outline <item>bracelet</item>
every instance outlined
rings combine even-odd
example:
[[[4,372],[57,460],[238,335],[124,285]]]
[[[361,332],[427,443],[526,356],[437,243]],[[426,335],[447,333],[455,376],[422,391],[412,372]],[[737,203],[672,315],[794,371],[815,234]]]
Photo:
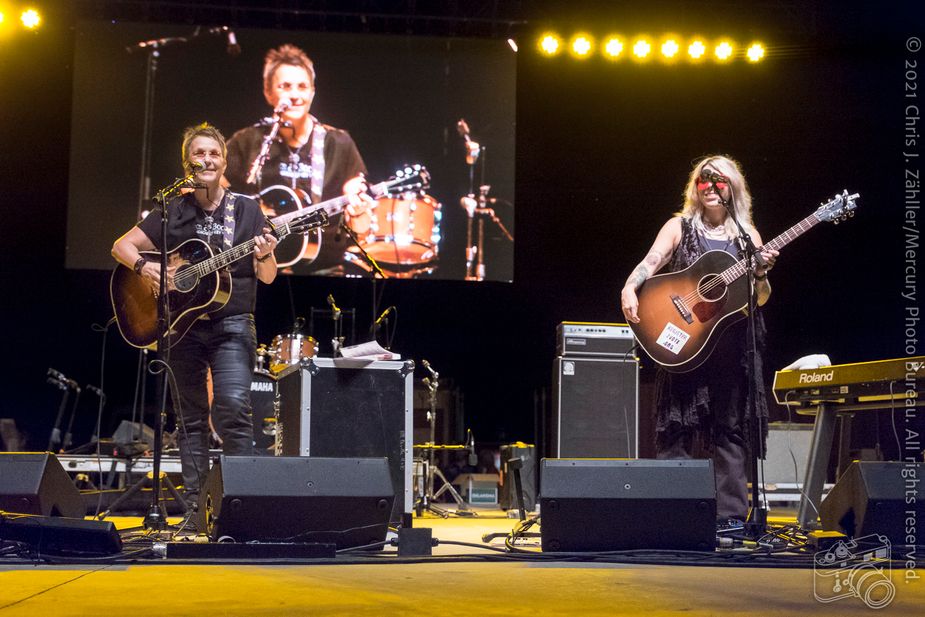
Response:
[[[140,256],[136,261],[133,266],[133,271],[140,276],[142,274],[142,270],[144,266],[147,262],[147,260],[144,256]]]
[[[270,258],[273,254],[273,252],[271,251],[262,257],[258,257],[255,259],[259,262],[264,262]]]
[[[756,275],[755,274],[754,279],[759,281],[763,281],[767,279],[767,272],[765,272],[765,274],[758,276],[760,275]]]

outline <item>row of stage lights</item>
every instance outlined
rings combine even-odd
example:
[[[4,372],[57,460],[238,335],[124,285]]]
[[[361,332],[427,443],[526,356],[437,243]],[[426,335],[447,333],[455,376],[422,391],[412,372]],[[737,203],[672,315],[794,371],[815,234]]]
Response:
[[[19,22],[21,26],[27,30],[34,31],[42,24],[42,17],[36,9],[28,7],[22,9],[19,14]],[[5,30],[13,24],[14,20],[14,13],[5,7],[0,6],[0,28]]]
[[[730,39],[721,39],[712,43],[700,38],[685,40],[669,35],[662,37],[658,42],[647,36],[639,36],[634,39],[626,39],[616,36],[608,37],[597,44],[591,35],[580,33],[572,37],[567,46],[562,38],[553,33],[547,33],[540,36],[538,46],[540,53],[546,56],[558,56],[565,48],[576,59],[586,59],[597,53],[609,60],[618,60],[627,56],[636,61],[643,62],[655,58],[668,62],[677,61],[684,58],[692,62],[700,62],[710,58],[723,63],[731,61],[740,56],[752,63],[760,62],[765,56],[765,47],[759,42],[751,43],[747,48],[738,46]]]

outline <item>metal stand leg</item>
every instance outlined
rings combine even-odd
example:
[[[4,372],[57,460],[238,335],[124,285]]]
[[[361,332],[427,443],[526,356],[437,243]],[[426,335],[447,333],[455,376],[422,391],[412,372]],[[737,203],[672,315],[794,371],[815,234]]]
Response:
[[[811,444],[797,519],[799,524],[803,527],[818,527],[818,514],[817,509],[821,499],[826,473],[827,465],[832,446],[836,419],[836,412],[825,403],[820,403],[815,421]]]

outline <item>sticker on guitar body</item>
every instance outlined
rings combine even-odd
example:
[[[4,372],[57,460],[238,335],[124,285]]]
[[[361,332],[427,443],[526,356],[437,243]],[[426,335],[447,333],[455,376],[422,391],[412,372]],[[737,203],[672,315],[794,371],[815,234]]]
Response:
[[[686,332],[669,322],[665,327],[655,342],[674,354],[678,354],[690,337]]]

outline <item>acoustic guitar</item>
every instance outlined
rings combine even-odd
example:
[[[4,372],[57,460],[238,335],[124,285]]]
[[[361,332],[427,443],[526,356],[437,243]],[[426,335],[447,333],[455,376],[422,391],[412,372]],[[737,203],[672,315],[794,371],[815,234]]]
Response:
[[[748,304],[748,285],[745,259],[738,260],[725,251],[712,250],[706,252],[687,268],[678,272],[655,275],[645,281],[638,291],[640,322],[629,324],[641,347],[653,360],[670,372],[688,372],[700,366],[710,355],[723,331],[746,316]],[[845,191],[819,207],[815,212],[760,248],[779,250],[821,222],[838,222],[853,215],[859,195]]]

